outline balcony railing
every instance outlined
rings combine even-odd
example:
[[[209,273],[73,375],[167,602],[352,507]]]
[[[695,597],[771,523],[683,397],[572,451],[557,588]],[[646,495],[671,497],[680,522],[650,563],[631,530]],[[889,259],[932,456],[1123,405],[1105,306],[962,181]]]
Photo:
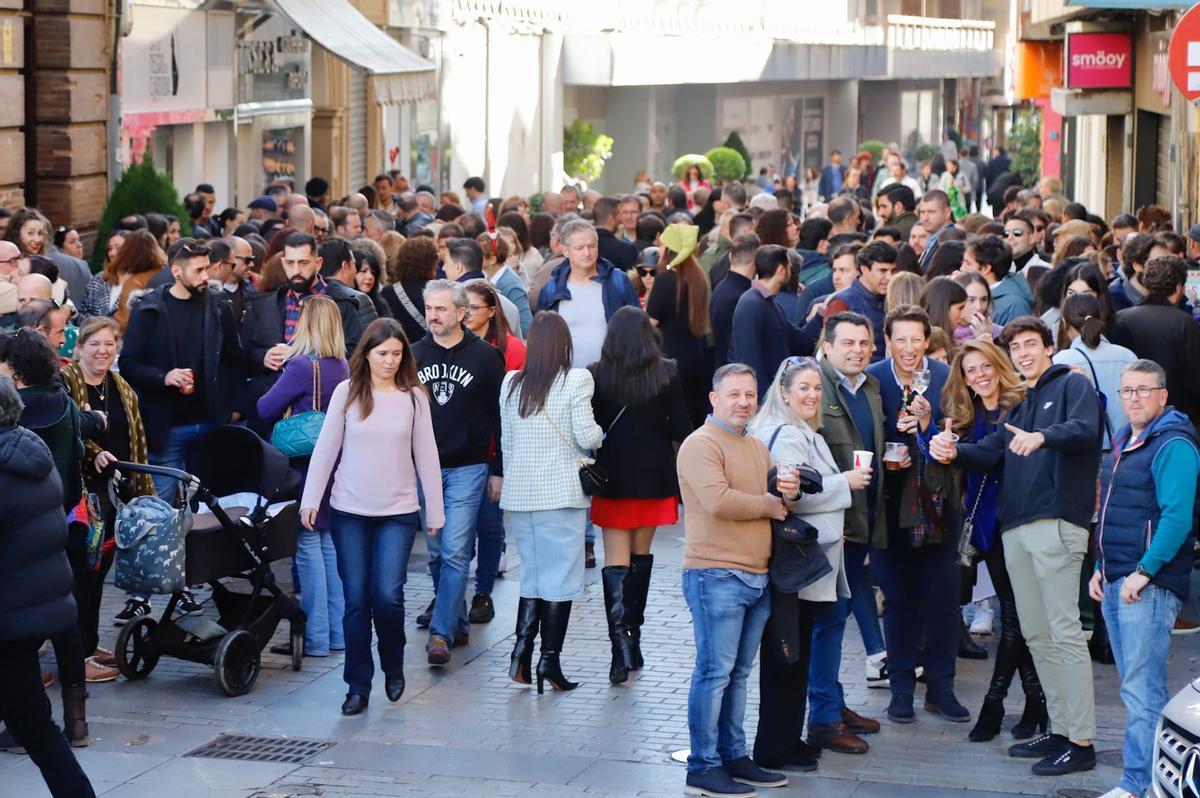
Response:
[[[914,50],[957,51],[985,52],[994,49],[995,25],[994,21],[943,19],[898,15],[887,15],[886,40],[891,49]]]

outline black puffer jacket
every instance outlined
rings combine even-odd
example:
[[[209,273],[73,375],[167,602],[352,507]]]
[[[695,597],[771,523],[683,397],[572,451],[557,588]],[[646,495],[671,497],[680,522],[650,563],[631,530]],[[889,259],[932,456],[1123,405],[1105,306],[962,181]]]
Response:
[[[76,607],[72,594],[73,577],[65,551],[67,528],[62,507],[62,488],[47,445],[35,434],[21,427],[0,426],[0,641],[41,640],[76,622]]]

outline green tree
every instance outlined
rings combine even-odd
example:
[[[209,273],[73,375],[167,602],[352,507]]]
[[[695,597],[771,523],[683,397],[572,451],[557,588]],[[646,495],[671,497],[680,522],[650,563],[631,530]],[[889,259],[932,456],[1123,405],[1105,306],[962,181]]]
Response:
[[[938,147],[930,143],[921,143],[915,148],[913,157],[918,162],[931,159],[938,151]]]
[[[126,216],[153,213],[173,215],[179,219],[184,235],[191,235],[190,219],[169,177],[154,168],[151,158],[147,155],[140,163],[135,163],[125,170],[106,201],[100,220],[91,263],[93,270],[99,270],[103,266],[108,242],[114,227]]]
[[[749,177],[752,173],[752,162],[749,152],[741,138],[737,130],[732,130],[725,141],[723,146],[737,151],[742,157],[745,163],[745,171],[742,177],[744,178]]]
[[[879,140],[865,140],[858,145],[858,151],[861,152],[865,151],[871,154],[873,161],[878,162],[882,156],[882,149],[886,146],[884,142]]]
[[[1011,169],[1020,176],[1024,185],[1034,185],[1041,175],[1041,149],[1042,131],[1040,114],[1026,110],[1021,112],[1017,120],[1010,128],[1008,135],[1008,151],[1012,160]]]
[[[603,172],[607,160],[611,157],[614,139],[606,135],[586,120],[576,119],[570,126],[564,129],[564,170],[570,177],[584,180],[590,183],[599,179]]]
[[[740,153],[729,147],[715,147],[707,152],[705,156],[712,165],[714,176],[721,183],[739,181],[745,177],[747,172],[746,162]]]

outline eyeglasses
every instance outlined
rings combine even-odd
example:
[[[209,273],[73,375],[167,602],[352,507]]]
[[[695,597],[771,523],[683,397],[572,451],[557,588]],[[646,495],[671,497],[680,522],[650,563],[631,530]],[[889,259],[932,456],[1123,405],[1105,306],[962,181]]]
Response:
[[[54,299],[48,300],[39,300],[48,304],[37,320],[34,326],[36,328],[41,328],[49,315],[53,312],[61,308],[60,304]]]
[[[1140,399],[1148,399],[1152,392],[1156,391],[1165,390],[1165,387],[1138,386],[1137,388],[1120,388],[1117,392],[1120,398],[1124,400],[1130,400],[1135,394]]]
[[[483,305],[469,304],[465,307],[467,307],[468,313],[472,314],[478,312],[487,312],[491,307],[485,304]]]
[[[7,259],[0,259],[0,264],[7,264],[11,265],[19,262],[22,256],[19,254]]]

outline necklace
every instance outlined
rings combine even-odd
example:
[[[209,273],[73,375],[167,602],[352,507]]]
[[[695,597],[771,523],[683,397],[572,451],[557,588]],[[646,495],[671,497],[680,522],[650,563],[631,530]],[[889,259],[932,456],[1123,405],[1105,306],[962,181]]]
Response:
[[[88,387],[94,389],[100,400],[101,408],[107,416],[108,410],[108,394],[109,376],[106,372],[101,382],[97,385],[89,385]]]

